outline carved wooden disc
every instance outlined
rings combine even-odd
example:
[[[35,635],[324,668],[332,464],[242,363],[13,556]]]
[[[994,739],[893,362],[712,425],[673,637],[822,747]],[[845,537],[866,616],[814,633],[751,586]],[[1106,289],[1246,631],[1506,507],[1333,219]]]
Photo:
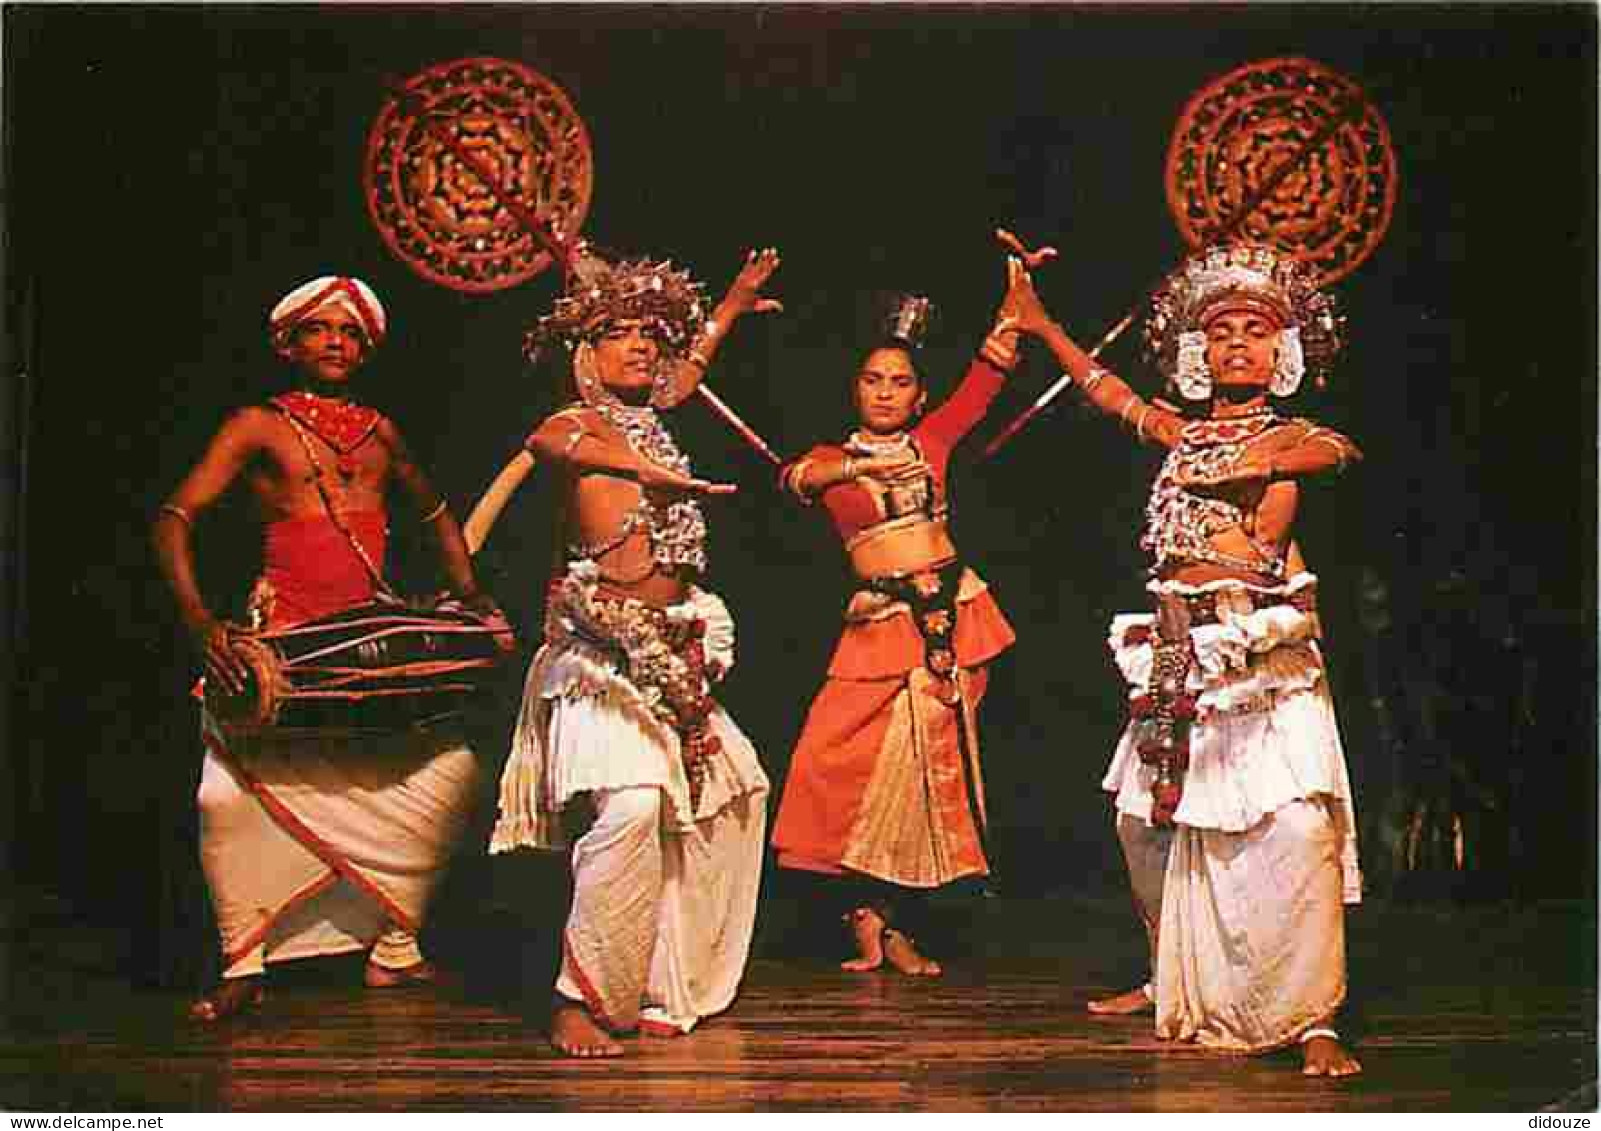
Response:
[[[1244,65],[1209,83],[1189,100],[1174,130],[1167,157],[1166,186],[1170,206],[1182,235],[1195,248],[1214,240],[1252,195],[1289,161],[1296,165],[1234,231],[1238,238],[1276,244],[1311,262],[1323,284],[1343,277],[1369,256],[1387,230],[1395,202],[1397,175],[1388,126],[1354,82],[1322,65],[1304,58],[1275,58]],[[1339,118],[1330,136],[1307,152],[1305,146]]]
[[[587,130],[563,91],[547,78],[517,62],[479,56],[438,64],[406,81],[405,95],[388,101],[370,131],[362,178],[370,214],[389,249],[425,278],[460,291],[487,292],[518,285],[548,266],[553,258],[441,135],[449,136],[495,178],[497,188],[570,239],[579,232],[591,201],[593,162]]]

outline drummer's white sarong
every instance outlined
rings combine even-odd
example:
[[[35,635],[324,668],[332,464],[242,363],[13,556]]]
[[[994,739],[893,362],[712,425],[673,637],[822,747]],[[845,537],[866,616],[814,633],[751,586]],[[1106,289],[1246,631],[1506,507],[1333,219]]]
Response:
[[[206,749],[198,798],[201,817],[201,855],[221,935],[226,978],[260,973],[267,962],[372,949],[374,962],[402,969],[422,959],[414,938],[474,799],[478,770],[474,756],[458,737],[420,730],[343,736],[267,734],[244,736],[225,731],[203,712],[202,734]]]

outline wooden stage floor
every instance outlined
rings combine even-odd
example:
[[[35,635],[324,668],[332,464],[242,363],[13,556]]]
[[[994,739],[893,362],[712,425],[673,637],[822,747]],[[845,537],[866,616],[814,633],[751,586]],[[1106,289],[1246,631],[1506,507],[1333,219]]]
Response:
[[[765,932],[735,1008],[685,1039],[631,1039],[621,1061],[575,1062],[556,1058],[537,1027],[471,977],[454,989],[364,991],[355,984],[360,966],[341,958],[283,968],[260,1014],[213,1028],[185,1020],[186,994],[138,987],[119,966],[116,932],[59,921],[11,931],[0,1042],[0,1108],[56,1112],[260,1110],[993,1110],[1100,1110],[1525,1111],[1593,1108],[1596,1102],[1596,940],[1594,907],[1575,903],[1478,907],[1370,905],[1353,913],[1349,935],[1355,999],[1349,1025],[1367,1072],[1342,1082],[1303,1080],[1291,1055],[1241,1059],[1156,1042],[1145,1019],[1091,1020],[1082,1003],[1138,961],[1140,941],[1122,899],[987,899],[945,979],[921,983],[889,974],[847,976]],[[516,961],[513,939],[468,960],[469,972]]]

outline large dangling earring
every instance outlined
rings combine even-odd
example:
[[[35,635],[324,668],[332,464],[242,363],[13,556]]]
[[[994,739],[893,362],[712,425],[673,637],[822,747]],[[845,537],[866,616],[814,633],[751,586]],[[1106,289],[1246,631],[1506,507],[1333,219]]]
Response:
[[[1178,335],[1177,359],[1173,376],[1173,382],[1181,396],[1190,401],[1205,401],[1211,396],[1213,383],[1206,359],[1206,337],[1201,331],[1186,331]]]
[[[1281,331],[1278,351],[1269,390],[1274,396],[1285,398],[1293,395],[1299,388],[1305,373],[1304,353],[1297,327],[1288,327]]]
[[[581,341],[575,349],[572,362],[574,381],[578,395],[587,405],[596,405],[607,399],[605,391],[600,382],[594,349],[589,341]]]
[[[663,357],[659,357],[654,367],[652,394],[650,400],[652,406],[658,408],[670,408],[677,402],[672,399],[673,386],[672,388],[673,366]]]

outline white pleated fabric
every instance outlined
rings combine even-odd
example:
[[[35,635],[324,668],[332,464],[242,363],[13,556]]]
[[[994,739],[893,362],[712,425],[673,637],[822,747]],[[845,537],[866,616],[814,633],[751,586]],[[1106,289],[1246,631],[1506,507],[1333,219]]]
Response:
[[[1289,1045],[1340,1007],[1346,992],[1343,907],[1362,899],[1352,799],[1344,755],[1319,649],[1317,616],[1289,602],[1316,579],[1303,573],[1279,588],[1263,590],[1223,581],[1198,588],[1162,582],[1153,592],[1217,597],[1218,623],[1192,626],[1193,663],[1186,688],[1196,699],[1197,716],[1189,731],[1189,764],[1171,832],[1151,827],[1153,768],[1140,762],[1132,724],[1120,739],[1102,784],[1114,796],[1120,842],[1153,947],[1157,1035],[1240,1052],[1262,1052]],[[1139,614],[1115,617],[1108,642],[1133,698],[1147,691],[1154,649],[1139,630],[1152,628],[1155,617]]]
[[[1175,824],[1231,832],[1245,832],[1292,801],[1325,798],[1342,837],[1339,854],[1344,899],[1351,904],[1361,902],[1361,880],[1353,803],[1343,748],[1316,641],[1317,617],[1286,604],[1272,604],[1238,616],[1221,611],[1221,623],[1198,626],[1190,630],[1196,658],[1187,689],[1197,697],[1197,718],[1190,729],[1190,761]],[[1121,736],[1101,785],[1114,795],[1117,811],[1149,822],[1155,769],[1140,762],[1132,725]],[[1153,652],[1150,642],[1127,643],[1128,629],[1155,624],[1150,614],[1126,614],[1115,617],[1107,641],[1133,697],[1147,690]],[[1311,574],[1300,574],[1277,591],[1253,590],[1253,602],[1263,604],[1264,596],[1285,600],[1316,582]],[[1188,596],[1236,584],[1224,582],[1198,588],[1168,584],[1169,590]]]
[[[374,960],[396,968],[421,959],[415,937],[475,797],[478,768],[474,755],[457,737],[417,730],[399,734],[336,736],[238,735],[226,732],[203,712],[202,735],[206,748],[197,800],[201,815],[201,855],[221,934],[226,978],[260,973],[268,962],[362,950],[382,941]]]
[[[678,736],[652,712],[644,695],[627,677],[624,655],[570,638],[541,648],[530,667],[511,754],[501,780],[499,818],[491,838],[491,854],[520,848],[561,849],[569,844],[562,813],[574,798],[587,794],[596,812],[592,826],[571,845],[575,887],[557,993],[586,1003],[599,1022],[620,1033],[642,1025],[681,1033],[731,1004],[743,973],[754,925],[765,832],[768,782],[750,742],[720,707],[708,722],[721,747],[712,755],[698,805],[692,806]],[[733,660],[733,622],[720,598],[696,589],[680,610],[706,622],[706,658],[729,670]]]
[[[585,1002],[598,1021],[617,1033],[641,1027],[686,1034],[702,1019],[724,1011],[734,1000],[746,965],[754,924],[766,824],[765,793],[746,794],[687,831],[664,830],[663,791],[654,786],[596,792],[594,825],[573,844],[574,898],[564,937],[564,958],[555,989],[565,998]]]
[[[1157,1036],[1239,1052],[1260,1053],[1295,1043],[1306,1030],[1328,1019],[1346,998],[1346,972],[1339,858],[1342,833],[1323,803],[1290,802],[1243,834],[1181,827],[1175,831],[1164,886],[1156,971]]]

